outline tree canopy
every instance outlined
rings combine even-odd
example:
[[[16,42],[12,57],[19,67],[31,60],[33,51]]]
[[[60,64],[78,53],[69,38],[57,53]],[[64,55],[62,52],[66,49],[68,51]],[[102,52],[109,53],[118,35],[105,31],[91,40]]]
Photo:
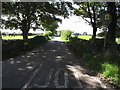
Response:
[[[101,14],[101,12],[105,11],[106,5],[105,3],[95,2],[76,2],[74,3],[80,7],[76,9],[76,7],[74,13],[74,14],[78,16],[80,16],[88,22],[93,28],[93,38],[97,37],[96,36],[97,28],[99,27],[100,28],[102,24],[100,20]],[[85,18],[90,18],[90,21],[89,21]]]
[[[21,30],[23,33],[23,39],[26,40],[27,40],[27,35],[31,27],[32,28],[35,30],[36,28],[49,27],[49,25],[50,25],[56,21],[60,22],[61,21],[58,17],[57,19],[56,16],[63,16],[64,18],[68,17],[69,14],[67,9],[66,5],[70,5],[70,3],[63,3],[65,2],[57,3],[41,2],[18,2],[14,3],[10,2],[5,2],[1,5],[3,5],[2,11],[4,12],[2,14],[7,16],[7,20],[3,20],[3,24],[5,25],[5,28],[16,29],[21,29]]]

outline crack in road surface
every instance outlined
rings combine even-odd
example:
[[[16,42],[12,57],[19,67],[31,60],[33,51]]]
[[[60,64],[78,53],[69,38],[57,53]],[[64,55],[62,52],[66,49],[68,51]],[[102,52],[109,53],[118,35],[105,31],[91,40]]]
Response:
[[[97,88],[101,90],[101,88],[107,88],[98,78],[98,77],[94,75],[92,76],[88,74],[88,72],[92,72],[88,70],[81,65],[82,61],[83,60],[78,59],[67,47],[66,43],[62,42],[62,40],[58,37],[57,37],[50,41],[49,41],[44,45],[30,52],[29,52],[25,55],[20,56],[16,58],[12,58],[6,61],[3,61],[2,64],[2,87],[5,88],[21,88],[21,90],[23,90],[26,88]]]

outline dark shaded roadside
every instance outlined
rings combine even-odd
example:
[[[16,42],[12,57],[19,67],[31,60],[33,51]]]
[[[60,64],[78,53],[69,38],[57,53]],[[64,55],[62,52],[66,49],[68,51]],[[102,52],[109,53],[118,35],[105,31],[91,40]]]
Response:
[[[14,58],[20,55],[22,55],[28,52],[29,51],[33,50],[34,49],[47,42],[49,40],[44,36],[37,36],[31,39],[27,39],[29,40],[26,42],[25,42],[22,40],[2,40],[2,60],[5,60],[10,58]]]

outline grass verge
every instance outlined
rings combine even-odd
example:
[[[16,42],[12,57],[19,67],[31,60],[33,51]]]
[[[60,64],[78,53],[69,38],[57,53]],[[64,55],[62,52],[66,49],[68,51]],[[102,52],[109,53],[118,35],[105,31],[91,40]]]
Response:
[[[120,87],[120,53],[119,51],[120,47],[119,49],[117,48],[111,49],[114,51],[110,52],[112,51],[108,51],[104,52],[102,51],[103,43],[95,42],[97,43],[92,43],[88,40],[76,39],[78,38],[73,37],[71,39],[70,37],[69,43],[70,45],[74,50],[77,54],[83,58],[84,61],[85,59],[86,64],[97,72],[103,75],[104,79],[103,77],[102,80],[105,81],[114,87]]]

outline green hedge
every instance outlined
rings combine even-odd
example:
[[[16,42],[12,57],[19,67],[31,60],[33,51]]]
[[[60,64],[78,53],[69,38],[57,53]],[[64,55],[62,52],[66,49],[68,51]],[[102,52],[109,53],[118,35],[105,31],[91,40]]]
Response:
[[[61,33],[61,39],[66,40],[68,40],[70,37],[72,32],[69,30],[62,30]]]

